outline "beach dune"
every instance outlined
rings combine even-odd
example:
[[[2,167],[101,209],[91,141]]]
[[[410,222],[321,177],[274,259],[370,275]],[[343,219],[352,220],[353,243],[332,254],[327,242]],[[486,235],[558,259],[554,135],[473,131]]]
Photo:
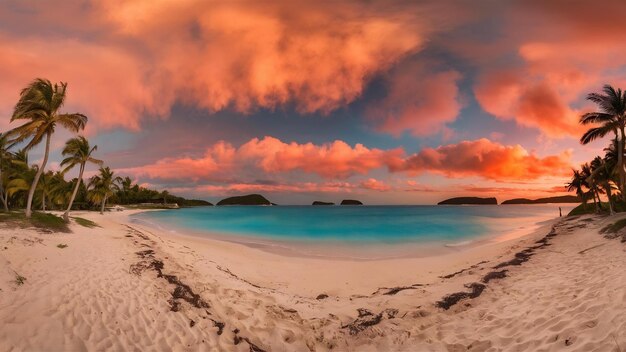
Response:
[[[176,235],[135,224],[128,217],[134,210],[102,215],[92,213],[76,214],[96,222],[100,227],[88,228],[72,223],[72,233],[46,233],[31,229],[16,229],[0,225],[0,351],[49,350],[79,351],[114,350],[326,351],[378,351],[618,351],[626,349],[626,252],[626,244],[599,234],[601,228],[616,221],[620,216],[567,218],[547,224],[526,236],[435,257],[360,261],[286,256],[231,242]]]

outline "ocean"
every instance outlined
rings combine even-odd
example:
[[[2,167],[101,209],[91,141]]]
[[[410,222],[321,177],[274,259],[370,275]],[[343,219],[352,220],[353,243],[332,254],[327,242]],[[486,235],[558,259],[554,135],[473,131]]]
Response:
[[[421,248],[445,247],[450,248],[510,235],[514,233],[524,234],[532,232],[543,223],[559,216],[559,205],[565,215],[576,205],[570,204],[542,204],[535,205],[432,206],[428,205],[410,206],[223,206],[187,208],[139,213],[133,216],[133,221],[169,231],[263,246],[276,246],[298,252],[305,248],[308,255],[322,255],[327,252],[328,245],[338,248],[350,248],[352,252],[371,252],[373,248],[409,248]]]

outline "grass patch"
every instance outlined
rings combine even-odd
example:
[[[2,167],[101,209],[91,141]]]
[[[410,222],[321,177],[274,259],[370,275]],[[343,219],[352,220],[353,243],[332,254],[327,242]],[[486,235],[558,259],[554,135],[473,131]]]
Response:
[[[26,280],[26,278],[18,274],[16,274],[15,281],[16,285],[20,286],[24,284]]]
[[[53,214],[37,212],[33,212],[30,219],[26,218],[25,213],[18,211],[12,211],[14,212],[0,213],[0,222],[4,223],[8,225],[23,228],[35,228],[44,232],[71,232],[64,220],[60,217]]]
[[[606,226],[600,230],[600,233],[616,233],[618,232],[625,227],[626,227],[626,219],[622,219],[612,224]]]
[[[58,244],[57,247],[61,249],[67,248],[69,246],[65,244]]]
[[[98,224],[90,220],[84,218],[78,217],[72,217],[73,220],[78,224],[85,227],[90,228],[100,227]]]
[[[596,214],[596,210],[595,206],[593,202],[589,202],[586,204],[581,204],[575,208],[571,210],[567,216],[574,216],[588,214]],[[614,209],[613,210],[618,213],[626,211],[626,203],[620,201],[616,201],[613,205]],[[601,202],[602,209],[600,214],[609,214],[609,207],[607,202]]]

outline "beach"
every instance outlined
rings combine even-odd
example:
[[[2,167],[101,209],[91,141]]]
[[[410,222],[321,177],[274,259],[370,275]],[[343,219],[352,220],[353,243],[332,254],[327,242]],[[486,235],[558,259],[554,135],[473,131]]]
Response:
[[[556,219],[521,237],[516,237],[439,255],[375,260],[352,260],[344,258],[318,258],[282,254],[233,242],[176,234],[133,222],[131,216],[137,209],[103,214],[76,211],[73,215],[92,220],[99,226],[90,228],[72,222],[71,233],[52,233],[32,228],[17,228],[0,224],[0,351],[172,350],[177,351],[380,351],[621,351],[626,349],[626,246],[621,237],[607,238],[598,231],[626,216],[587,216]]]

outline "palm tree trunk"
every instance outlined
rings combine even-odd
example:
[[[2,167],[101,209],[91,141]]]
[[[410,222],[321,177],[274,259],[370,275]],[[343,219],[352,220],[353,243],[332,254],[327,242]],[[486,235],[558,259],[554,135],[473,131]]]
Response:
[[[5,197],[5,196],[4,192],[0,194],[0,197],[2,201],[5,213],[9,211],[8,204],[8,197]]]
[[[49,131],[46,136],[46,144],[44,158],[40,167],[37,172],[29,190],[26,208],[25,214],[27,218],[30,218],[32,214],[32,203],[34,195],[35,190],[41,176],[48,160],[50,145],[51,134]]]
[[[107,200],[107,196],[105,195],[102,201],[101,207],[100,214],[103,214],[104,213],[105,205]]]
[[[624,151],[625,131],[623,125],[620,130],[621,134],[620,138],[618,141],[618,165],[619,169],[620,183],[619,187],[622,195],[622,200],[626,203],[626,171],[624,168],[624,159],[623,157]]]
[[[6,193],[3,195],[2,199],[4,206],[5,211],[7,212],[9,211],[8,202],[8,193],[4,192]]]
[[[9,211],[7,202],[4,196],[5,192],[4,188],[2,184],[2,170],[0,167],[0,197],[2,200],[4,208],[4,211],[7,212]]]
[[[598,212],[602,210],[603,209],[602,205],[601,200],[597,186],[596,185],[595,193],[597,200]]]
[[[0,198],[2,201],[5,213],[9,211],[8,204],[8,197],[5,198],[5,190],[2,184],[1,185],[2,175],[2,171],[0,168]]]
[[[607,184],[605,187],[607,193],[609,209],[610,215],[613,215],[614,213],[612,205],[611,194],[611,188],[610,184],[607,183]]]
[[[596,199],[595,193],[592,189],[591,191],[593,199],[594,205],[595,208],[597,213],[599,212],[598,205]]]
[[[70,211],[78,191],[80,184],[81,183],[85,165],[83,162],[80,167],[79,175],[77,181],[77,182],[72,193],[69,203],[69,205],[63,215],[63,219],[67,222],[69,222],[69,213]]]

